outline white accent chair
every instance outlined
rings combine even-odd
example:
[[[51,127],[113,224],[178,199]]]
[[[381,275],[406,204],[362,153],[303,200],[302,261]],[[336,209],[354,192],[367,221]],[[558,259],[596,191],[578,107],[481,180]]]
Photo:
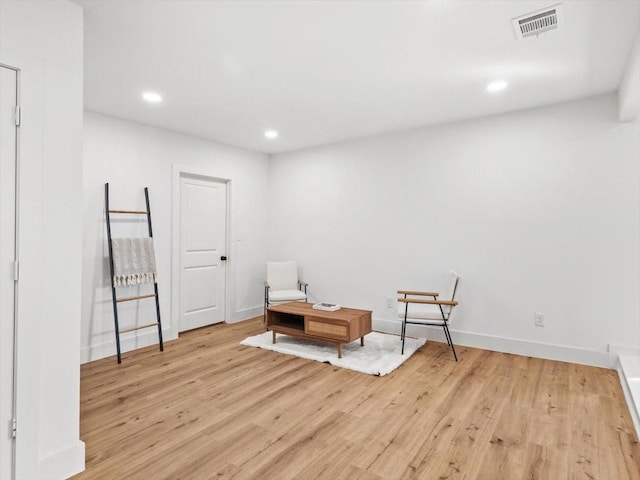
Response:
[[[264,314],[266,320],[266,310],[271,305],[295,301],[307,301],[307,295],[306,293],[308,284],[298,277],[297,263],[294,261],[283,261],[281,262],[267,262],[266,267],[266,280],[264,283]]]
[[[435,292],[427,292],[404,290],[398,290],[398,294],[403,296],[398,298],[398,312],[399,316],[402,320],[402,329],[401,333],[402,345],[402,353],[403,355],[406,332],[406,325],[411,324],[435,326],[441,326],[443,328],[448,345],[451,347],[456,361],[458,360],[450,332],[448,326],[451,320],[452,311],[458,304],[455,298],[460,278],[456,272],[451,270],[448,287],[444,295],[439,299],[439,293]],[[411,298],[414,297],[433,297],[434,300],[422,298]]]

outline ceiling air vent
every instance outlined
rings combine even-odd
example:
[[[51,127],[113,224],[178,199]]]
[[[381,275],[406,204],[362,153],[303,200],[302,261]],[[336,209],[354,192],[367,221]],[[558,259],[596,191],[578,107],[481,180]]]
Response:
[[[513,19],[512,22],[516,35],[519,40],[529,37],[536,36],[542,33],[558,28],[562,20],[562,5],[558,4],[553,6],[524,15]]]

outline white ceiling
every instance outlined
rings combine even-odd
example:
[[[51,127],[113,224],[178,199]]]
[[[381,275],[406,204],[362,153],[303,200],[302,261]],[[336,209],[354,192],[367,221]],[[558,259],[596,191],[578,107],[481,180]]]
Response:
[[[617,90],[640,22],[640,0],[563,1],[564,21],[560,29],[518,42],[510,19],[558,3],[552,1],[464,1],[314,1],[76,0],[85,9],[85,105],[86,109],[266,153],[282,152],[344,140],[560,102]],[[493,79],[505,79],[510,86],[499,94],[489,94],[484,87]],[[151,105],[141,100],[143,90],[155,90],[165,98],[161,104]],[[281,135],[275,140],[265,139],[262,132],[271,127]]]

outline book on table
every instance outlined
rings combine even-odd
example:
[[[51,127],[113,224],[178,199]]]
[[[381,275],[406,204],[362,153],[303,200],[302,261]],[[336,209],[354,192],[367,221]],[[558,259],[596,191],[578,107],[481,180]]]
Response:
[[[312,308],[317,310],[330,311],[336,311],[340,309],[340,305],[333,304],[329,303],[315,303]]]

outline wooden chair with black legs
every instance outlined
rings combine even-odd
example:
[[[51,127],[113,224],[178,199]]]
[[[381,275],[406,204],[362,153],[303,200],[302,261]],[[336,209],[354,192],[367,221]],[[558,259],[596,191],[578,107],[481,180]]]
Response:
[[[399,316],[402,320],[401,341],[402,339],[402,355],[404,352],[404,347],[407,324],[411,324],[433,326],[442,326],[446,339],[453,352],[455,360],[458,361],[457,356],[449,328],[452,312],[454,308],[458,303],[455,298],[460,278],[456,272],[451,271],[447,292],[440,299],[440,294],[436,292],[429,292],[405,290],[398,290],[398,294],[403,296],[398,298],[399,305],[398,312]],[[425,298],[427,297],[433,297],[433,299]]]

